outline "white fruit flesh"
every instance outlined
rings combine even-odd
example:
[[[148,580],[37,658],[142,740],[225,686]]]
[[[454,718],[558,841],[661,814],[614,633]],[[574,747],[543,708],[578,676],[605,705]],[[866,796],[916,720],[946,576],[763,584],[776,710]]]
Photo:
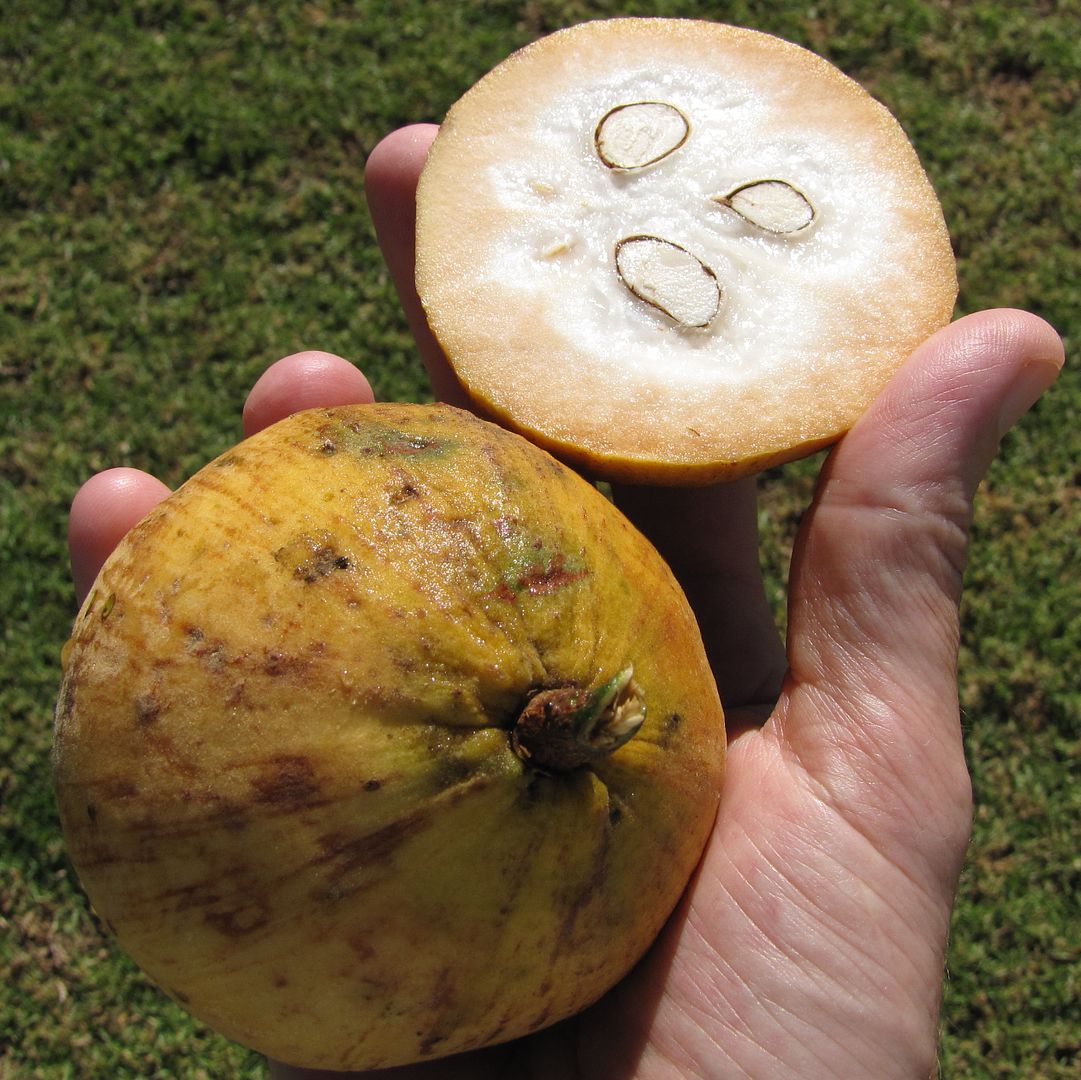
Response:
[[[705,22],[622,19],[586,24],[541,40],[497,67],[452,109],[431,151],[418,194],[418,285],[431,325],[462,381],[481,406],[566,458],[612,478],[698,482],[739,474],[828,443],[848,428],[912,347],[949,318],[957,288],[953,260],[940,208],[917,158],[896,121],[857,85],[816,55],[765,35]],[[622,241],[645,235],[686,251],[677,281],[659,301],[621,276],[615,257]],[[715,313],[699,317],[709,306],[696,265],[715,277],[721,298]],[[671,120],[682,116],[690,128],[682,144]]]

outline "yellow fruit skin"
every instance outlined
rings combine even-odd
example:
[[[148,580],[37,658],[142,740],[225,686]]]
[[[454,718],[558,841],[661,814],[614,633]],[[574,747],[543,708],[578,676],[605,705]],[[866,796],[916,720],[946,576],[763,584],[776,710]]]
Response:
[[[70,855],[95,909],[135,960],[174,998],[226,1035],[281,1060],[313,1067],[367,1069],[408,1063],[514,1038],[573,1014],[598,997],[633,965],[657,934],[695,866],[715,814],[724,763],[723,717],[693,616],[661,557],[594,488],[519,437],[445,406],[372,406],[303,412],[255,436],[203,469],[140,524],[108,560],[73,628],[56,715],[55,782]],[[597,685],[630,665],[646,700],[646,723],[631,741],[593,766],[551,776],[526,764],[510,749],[509,728],[531,690],[567,682]]]

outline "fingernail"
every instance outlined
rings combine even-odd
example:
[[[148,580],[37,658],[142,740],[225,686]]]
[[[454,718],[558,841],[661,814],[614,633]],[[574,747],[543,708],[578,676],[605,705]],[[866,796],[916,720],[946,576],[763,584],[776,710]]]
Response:
[[[999,408],[998,419],[999,439],[1026,413],[1058,376],[1060,368],[1058,363],[1050,359],[1034,359],[1026,362],[1016,376],[1004,395]]]

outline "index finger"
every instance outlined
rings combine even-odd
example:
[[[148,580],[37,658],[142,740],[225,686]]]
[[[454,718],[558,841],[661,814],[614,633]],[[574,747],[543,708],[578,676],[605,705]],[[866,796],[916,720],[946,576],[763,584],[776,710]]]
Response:
[[[80,487],[72,501],[68,529],[69,554],[77,605],[81,606],[105,560],[128,531],[170,493],[170,489],[162,482],[149,474],[133,468],[113,468],[93,475]]]
[[[430,330],[415,287],[416,188],[429,148],[438,130],[434,124],[417,124],[400,129],[385,137],[372,151],[365,166],[365,192],[378,240],[436,398],[449,404],[469,409],[469,400]]]
[[[169,488],[154,476],[133,468],[113,468],[90,477],[77,492],[71,506],[68,532],[69,552],[77,602],[80,606],[105,561],[124,536],[171,492]],[[372,392],[364,375],[345,359],[325,352],[307,351],[288,356],[271,365],[257,381],[244,404],[243,423],[245,437],[297,411],[308,408],[372,402]]]

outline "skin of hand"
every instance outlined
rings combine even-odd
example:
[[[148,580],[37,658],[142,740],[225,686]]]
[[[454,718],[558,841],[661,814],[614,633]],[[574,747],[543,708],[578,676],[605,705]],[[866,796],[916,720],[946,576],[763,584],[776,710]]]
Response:
[[[973,497],[1004,433],[1055,379],[1064,361],[1062,343],[1048,324],[1021,311],[998,310],[965,317],[919,346],[868,411],[827,457],[797,540],[790,577],[787,644],[780,642],[763,593],[758,561],[754,480],[704,489],[615,488],[614,499],[669,560],[699,616],[730,726],[728,773],[715,829],[696,874],[658,942],[628,978],[582,1015],[518,1042],[450,1059],[363,1075],[414,1080],[503,1077],[680,1080],[690,1077],[828,1077],[925,1078],[935,1074],[938,1012],[949,920],[971,823],[971,790],[962,747],[956,684],[959,597]],[[422,124],[393,133],[374,150],[365,169],[367,194],[378,237],[438,397],[458,405],[467,401],[428,330],[413,285],[414,196],[417,178],[436,128]],[[70,524],[72,570],[80,600],[115,543],[169,490],[155,478],[128,468],[92,476],[74,498]],[[245,436],[301,408],[372,401],[369,384],[354,366],[331,354],[306,352],[281,359],[259,378],[243,410]],[[277,1080],[341,1076],[271,1063]]]

